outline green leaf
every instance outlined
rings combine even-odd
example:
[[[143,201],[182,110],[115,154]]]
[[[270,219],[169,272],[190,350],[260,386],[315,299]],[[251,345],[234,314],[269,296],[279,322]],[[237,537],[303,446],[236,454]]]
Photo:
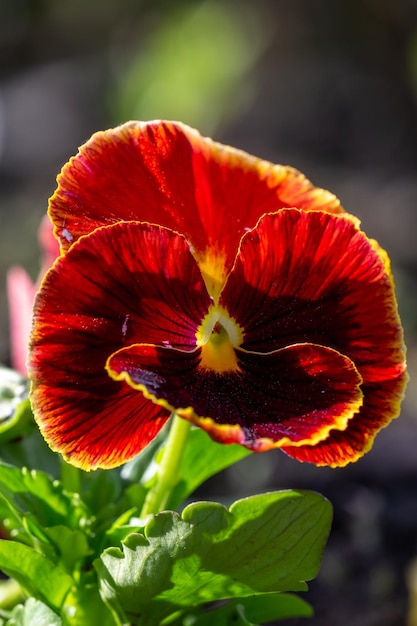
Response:
[[[43,600],[49,607],[59,610],[73,582],[72,578],[55,565],[51,561],[28,546],[14,541],[6,540],[0,540],[0,569],[10,577],[15,579],[29,594]]]
[[[226,445],[215,442],[208,436],[206,432],[199,428],[195,428],[190,431],[182,459],[179,471],[180,480],[172,493],[167,506],[168,509],[175,509],[192,493],[203,483],[208,479],[238,461],[251,454],[249,450],[237,444]]]
[[[62,626],[62,620],[59,615],[58,615],[42,602],[30,597],[24,605],[16,608],[11,619],[7,621],[6,626]]]
[[[184,510],[182,517],[170,511],[154,516],[148,523],[143,534],[131,534],[123,543],[123,550],[111,547],[94,563],[100,579],[101,594],[121,624],[126,621],[143,626],[154,626],[167,616],[207,602],[280,591],[298,591],[307,589],[306,582],[316,575],[330,527],[332,512],[329,502],[317,494],[305,492],[284,491],[249,497],[234,503],[229,511],[220,504],[204,502],[192,504]]]
[[[17,518],[26,519],[33,532],[37,524],[40,533],[43,538],[42,528],[61,524],[74,528],[78,527],[80,519],[88,517],[89,513],[85,506],[77,494],[66,493],[60,483],[41,471],[19,468],[0,462],[0,496]]]
[[[29,400],[24,400],[17,405],[15,410],[11,416],[7,419],[2,419],[0,422],[0,444],[8,443],[11,440],[16,439],[35,430],[35,425]]]
[[[31,410],[28,398],[29,381],[15,371],[6,367],[0,366],[0,444],[5,443],[35,428],[32,411]]]
[[[77,493],[67,493],[59,482],[42,472],[25,468],[17,468],[0,462],[0,498],[2,502],[2,512],[5,517],[5,525],[14,538],[23,543],[32,545],[39,552],[69,573],[71,573],[81,560],[92,552],[88,541],[91,535],[91,515]]]
[[[81,579],[77,583],[77,587],[73,586],[67,597],[61,613],[65,618],[65,626],[116,626],[115,622],[109,610],[100,597],[94,570],[81,575]]]
[[[262,624],[277,620],[299,617],[310,617],[314,614],[311,606],[304,600],[294,595],[288,594],[267,594],[267,595],[251,597],[239,600],[235,604],[242,607],[242,612],[250,623]]]
[[[43,529],[45,534],[56,549],[60,556],[60,560],[68,573],[70,573],[74,570],[77,563],[92,552],[84,533],[79,530],[73,530],[63,525],[59,525]]]
[[[117,503],[120,498],[122,491],[122,482],[120,478],[120,470],[99,470],[92,472],[81,472],[81,488],[84,501],[95,515],[106,518],[109,509],[113,510],[117,507]]]
[[[60,457],[50,449],[40,433],[39,429],[35,425],[35,430],[29,433],[25,432],[23,437],[19,437],[8,441],[4,441],[0,448],[0,460],[18,467],[29,467],[37,470],[41,470],[56,478],[59,478],[60,462]]]
[[[237,599],[210,610],[205,609],[189,613],[177,620],[166,622],[171,626],[182,626],[186,624],[198,624],[198,626],[232,626],[256,626],[273,621],[298,617],[311,617],[313,613],[311,606],[304,600],[294,595],[282,593],[274,594],[273,593]]]

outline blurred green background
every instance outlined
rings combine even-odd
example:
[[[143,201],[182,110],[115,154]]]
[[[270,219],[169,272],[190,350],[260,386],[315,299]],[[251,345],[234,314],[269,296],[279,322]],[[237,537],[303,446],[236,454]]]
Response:
[[[24,265],[34,278],[38,270],[37,227],[55,187],[55,178],[62,165],[93,132],[131,119],[175,118],[197,127],[201,132],[265,158],[298,167],[316,184],[330,189],[339,196],[346,209],[361,218],[364,230],[391,253],[400,306],[406,333],[411,379],[417,367],[417,0],[206,0],[202,1],[134,0],[0,0],[0,305],[0,362],[9,362],[9,343],[5,275],[9,265]],[[311,626],[397,626],[405,623],[409,597],[406,581],[409,565],[417,553],[417,390],[411,381],[401,418],[379,436],[371,453],[353,467],[335,471],[302,466],[278,453],[259,454],[228,473],[225,481],[208,484],[207,495],[227,489],[239,494],[266,488],[307,487],[320,490],[335,503],[335,526],[319,579],[312,586],[310,598],[317,610]]]

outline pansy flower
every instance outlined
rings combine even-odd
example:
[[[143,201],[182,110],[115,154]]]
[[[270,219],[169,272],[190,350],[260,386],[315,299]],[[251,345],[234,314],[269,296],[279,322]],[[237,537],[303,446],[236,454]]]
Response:
[[[292,457],[318,465],[343,466],[368,452],[378,431],[398,415],[406,380],[403,338],[387,254],[360,230],[358,220],[345,212],[331,193],[315,187],[294,168],[269,163],[203,137],[182,123],[158,122],[133,122],[94,135],[64,167],[48,209],[62,253],[48,273],[36,298],[29,364],[32,403],[37,422],[49,445],[72,463],[86,469],[114,467],[132,458],[152,440],[173,412],[207,431],[212,438],[223,443],[238,443],[256,452],[279,447]]]

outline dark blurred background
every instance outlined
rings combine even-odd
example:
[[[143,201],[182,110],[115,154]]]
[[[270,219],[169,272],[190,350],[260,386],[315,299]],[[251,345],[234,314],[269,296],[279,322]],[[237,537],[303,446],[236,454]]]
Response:
[[[290,622],[315,626],[417,626],[417,617],[411,617],[413,566],[417,553],[417,393],[412,381],[417,364],[417,0],[207,0],[203,1],[137,0],[0,0],[0,263],[2,279],[0,294],[0,362],[9,363],[9,334],[4,275],[9,265],[24,265],[34,278],[38,270],[37,227],[55,187],[55,177],[62,165],[93,132],[132,119],[176,118],[223,142],[230,143],[264,158],[298,167],[318,186],[327,187],[338,196],[347,210],[361,218],[364,230],[386,248],[391,255],[407,342],[411,381],[401,417],[380,434],[372,451],[358,463],[341,470],[320,469],[293,462],[278,451],[251,457],[228,472],[222,481],[210,481],[202,494],[207,497],[243,496],[261,490],[283,488],[310,488],[323,492],[335,506],[334,526],[319,576],[306,596],[315,606],[315,618]]]

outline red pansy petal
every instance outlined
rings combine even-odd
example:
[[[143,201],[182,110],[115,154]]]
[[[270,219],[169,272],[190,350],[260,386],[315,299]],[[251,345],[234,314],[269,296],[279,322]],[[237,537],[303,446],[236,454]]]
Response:
[[[284,452],[298,460],[313,463],[319,466],[341,467],[358,459],[371,449],[377,432],[388,424],[392,418],[397,416],[400,412],[400,406],[404,396],[404,391],[408,378],[404,370],[399,377],[390,381],[385,381],[383,385],[375,384],[364,390],[364,404],[358,413],[349,422],[348,427],[345,432],[331,431],[328,438],[313,446],[289,447],[283,447]]]
[[[238,367],[232,371],[217,372],[200,366],[201,351],[188,352],[148,345],[139,344],[121,350],[110,357],[107,368],[115,380],[124,380],[153,400],[205,429],[216,439],[235,441],[255,450],[264,450],[285,445],[315,444],[326,437],[332,428],[345,429],[348,421],[362,405],[361,378],[350,360],[333,350],[320,346],[300,344],[268,354],[257,354],[236,350]]]
[[[52,447],[83,468],[116,466],[134,456],[152,439],[167,419],[169,413],[145,399],[125,384],[110,380],[105,370],[106,360],[111,353],[133,342],[150,340],[191,349],[195,344],[196,329],[210,302],[200,273],[184,239],[172,231],[153,225],[128,222],[102,228],[79,240],[64,257],[59,258],[45,277],[36,301],[29,368],[32,384],[32,401],[36,418],[45,437]]]
[[[293,168],[272,164],[230,147],[225,146],[200,136],[198,132],[180,123],[155,121],[147,123],[131,122],[107,131],[96,133],[64,167],[58,179],[58,187],[50,202],[50,214],[62,246],[65,250],[82,235],[89,233],[97,227],[124,220],[149,221],[171,228],[185,235],[190,242],[198,258],[221,282],[232,265],[241,237],[248,228],[253,228],[262,214],[286,207],[296,207],[306,210],[320,209],[337,213],[343,212],[338,200],[329,192],[316,188],[299,172]]]
[[[171,415],[161,407],[155,405],[132,389],[123,384],[114,382],[96,372],[74,370],[54,371],[54,385],[37,380],[31,398],[37,422],[46,441],[55,452],[61,453],[68,462],[85,470],[93,470],[99,468],[109,469],[121,465],[134,457],[156,436]],[[80,341],[68,349],[84,349]],[[55,355],[45,351],[45,357],[53,359]],[[33,360],[34,368],[40,362],[39,358]],[[75,386],[82,375],[82,382]]]
[[[296,210],[284,210],[275,215],[265,216],[254,230],[243,238],[239,256],[222,294],[221,303],[245,330],[243,347],[249,350],[269,351],[290,344],[304,341],[328,346],[351,358],[363,380],[364,406],[343,433],[331,433],[328,440],[316,448],[288,449],[289,454],[320,464],[342,465],[356,459],[370,448],[377,432],[399,413],[399,401],[406,384],[403,338],[389,266],[385,253],[362,233],[350,220],[320,212],[307,214]],[[368,408],[379,406],[379,411]]]
[[[365,384],[398,377],[398,365],[404,362],[403,336],[397,309],[392,279],[383,254],[350,220],[321,212],[307,213],[292,209],[264,217],[253,231],[244,236],[235,266],[222,293],[221,303],[245,330],[243,349],[267,352],[295,343],[306,342],[327,345],[348,356],[359,370]]]

